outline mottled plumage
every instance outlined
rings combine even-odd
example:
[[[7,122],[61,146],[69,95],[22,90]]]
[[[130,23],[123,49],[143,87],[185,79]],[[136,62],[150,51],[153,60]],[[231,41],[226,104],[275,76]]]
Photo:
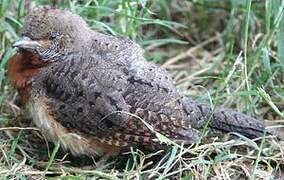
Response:
[[[64,127],[71,130],[74,129],[83,133],[95,136],[101,139],[103,138],[120,142],[115,144],[122,144],[128,142],[124,145],[143,144],[143,137],[149,138],[149,144],[152,143],[151,139],[156,139],[154,133],[149,130],[143,122],[131,114],[137,115],[153,126],[154,130],[174,139],[190,143],[197,141],[197,131],[191,128],[187,116],[184,111],[182,102],[178,93],[158,83],[160,82],[145,78],[151,73],[154,78],[155,75],[160,76],[159,71],[143,71],[144,75],[139,74],[135,71],[123,71],[123,66],[118,65],[115,61],[110,61],[103,59],[96,55],[89,56],[86,59],[85,53],[78,53],[65,59],[64,61],[56,62],[43,69],[32,81],[32,95],[31,99],[37,99],[37,97],[47,97],[46,105],[51,108],[51,112],[55,119]],[[123,135],[117,137],[117,132]],[[189,133],[180,133],[185,130]],[[126,139],[122,136],[130,136]],[[138,139],[134,139],[136,135]]]
[[[237,132],[251,138],[259,137],[263,135],[265,128],[261,122],[245,115],[228,109],[216,109],[212,112],[208,105],[202,104],[185,97],[176,88],[173,80],[167,71],[150,62],[147,62],[143,56],[143,50],[134,42],[126,38],[109,36],[91,30],[80,17],[67,11],[45,7],[34,10],[28,18],[21,32],[21,37],[25,35],[26,39],[14,44],[20,49],[19,54],[13,57],[8,68],[12,83],[20,92],[29,88],[28,102],[36,125],[42,129],[53,141],[61,141],[64,147],[68,148],[75,154],[101,154],[106,153],[115,154],[119,152],[121,148],[138,145],[160,145],[155,134],[145,123],[150,124],[156,132],[160,133],[176,142],[193,143],[198,140],[198,129],[203,128],[208,122],[208,127],[218,132]],[[38,69],[24,79],[20,79],[21,73],[32,68]],[[29,61],[30,58],[26,58],[22,61],[16,60],[24,53],[29,53],[33,55],[33,61]],[[19,79],[27,85],[21,86],[17,83]],[[15,68],[20,64],[20,69]],[[24,66],[21,62],[25,62]]]

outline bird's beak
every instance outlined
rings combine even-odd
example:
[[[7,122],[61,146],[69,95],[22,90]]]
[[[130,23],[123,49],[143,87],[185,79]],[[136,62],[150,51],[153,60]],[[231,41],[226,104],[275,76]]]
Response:
[[[13,48],[16,47],[24,49],[35,49],[39,47],[41,47],[41,43],[40,45],[37,41],[34,41],[27,37],[24,37],[14,43],[12,46]]]

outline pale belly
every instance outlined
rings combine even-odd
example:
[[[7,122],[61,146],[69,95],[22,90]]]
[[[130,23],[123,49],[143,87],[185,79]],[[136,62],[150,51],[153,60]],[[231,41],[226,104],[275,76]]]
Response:
[[[75,129],[74,131],[68,130],[55,120],[49,107],[46,105],[47,99],[42,97],[40,98],[34,98],[30,101],[29,106],[29,110],[33,118],[35,125],[42,131],[43,135],[45,135],[47,139],[55,143],[59,143],[65,149],[70,151],[73,155],[78,155],[82,154],[89,155],[99,155],[108,154],[115,155],[119,153],[119,147],[114,146],[102,143],[98,139],[94,137],[81,134],[75,133]]]

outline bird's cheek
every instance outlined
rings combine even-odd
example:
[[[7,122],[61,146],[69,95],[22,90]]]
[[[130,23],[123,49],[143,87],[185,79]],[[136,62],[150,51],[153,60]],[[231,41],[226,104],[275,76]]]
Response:
[[[41,61],[46,62],[53,62],[57,60],[60,55],[60,54],[57,49],[58,48],[51,46],[53,47],[45,48],[39,48],[38,47],[37,52],[39,56]]]
[[[48,49],[52,44],[53,43],[49,40],[39,40],[38,42],[41,46],[41,48]]]

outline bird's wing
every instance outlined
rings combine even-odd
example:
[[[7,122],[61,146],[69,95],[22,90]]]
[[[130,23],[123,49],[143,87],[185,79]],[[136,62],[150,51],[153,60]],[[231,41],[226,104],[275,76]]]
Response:
[[[197,131],[191,128],[182,111],[179,100],[166,89],[144,78],[131,72],[127,72],[115,64],[109,61],[104,61],[96,56],[85,58],[79,56],[60,62],[54,63],[44,69],[33,79],[32,86],[32,97],[43,96],[48,100],[47,105],[56,120],[67,129],[74,130],[97,137],[103,142],[114,145],[122,146],[124,145],[153,143],[157,142],[157,138],[152,130],[156,131],[172,139],[191,143],[197,140]],[[146,124],[151,125],[154,130],[149,129]]]

